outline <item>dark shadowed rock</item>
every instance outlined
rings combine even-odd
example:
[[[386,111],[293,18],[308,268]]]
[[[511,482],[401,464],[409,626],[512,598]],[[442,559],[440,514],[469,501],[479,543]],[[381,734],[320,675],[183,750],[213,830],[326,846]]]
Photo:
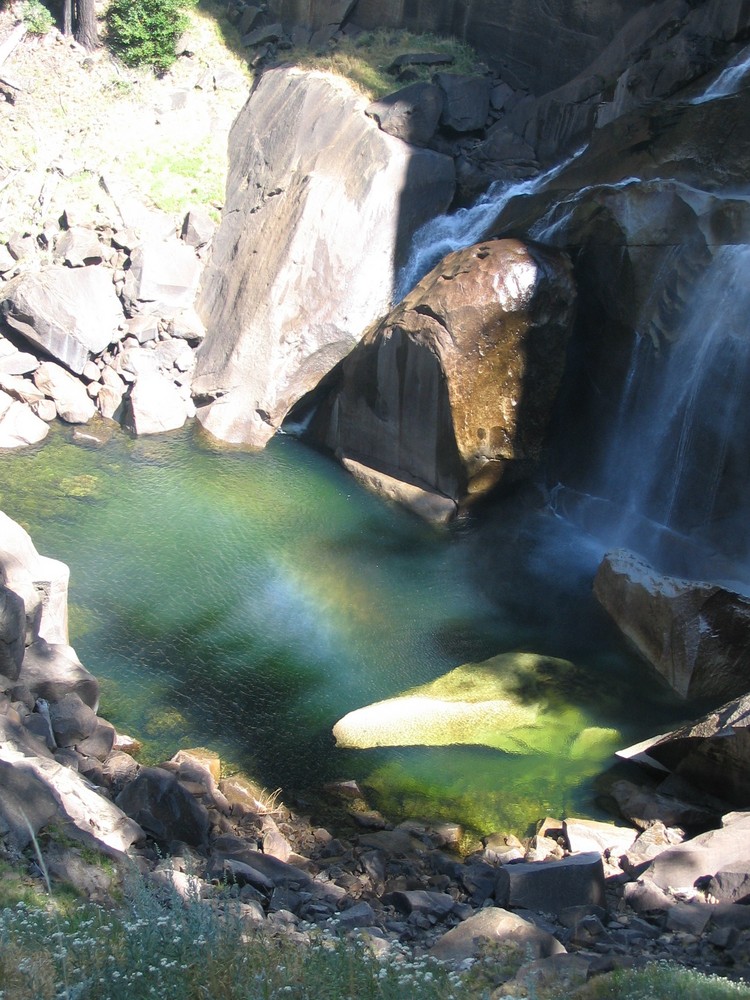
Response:
[[[443,96],[439,88],[428,83],[418,82],[377,100],[367,107],[366,114],[375,121],[383,131],[404,141],[419,146],[427,146],[433,137],[443,112]]]
[[[338,379],[314,420],[311,435],[343,459],[360,464],[426,493],[461,505],[484,494],[501,482],[518,481],[534,468],[546,434],[547,423],[562,372],[575,295],[566,258],[516,241],[489,241],[449,255],[377,326],[371,329],[341,367]]]
[[[440,120],[441,124],[457,132],[468,132],[480,129],[485,126],[489,112],[491,80],[485,77],[438,73],[433,79],[445,96]]]
[[[508,864],[499,870],[495,890],[495,899],[504,907],[531,909],[546,913],[558,913],[567,907],[588,904],[593,904],[606,907],[602,859],[599,853],[590,852],[578,855],[572,855],[557,861]]]
[[[169,771],[155,767],[141,768],[134,781],[128,784],[117,797],[116,804],[156,840],[166,844],[176,839],[197,847],[206,844],[209,826],[208,813]]]
[[[20,596],[3,585],[0,589],[0,674],[12,680],[17,679],[20,671],[25,645],[26,623],[24,602]]]
[[[366,327],[389,309],[398,267],[405,259],[413,233],[425,221],[446,208],[454,192],[453,160],[430,151],[409,146],[380,131],[363,113],[367,103],[338,78],[290,69],[275,69],[265,73],[234,125],[230,138],[230,169],[224,214],[203,279],[199,310],[208,331],[199,351],[193,386],[194,395],[214,401],[198,409],[198,419],[215,438],[231,443],[262,447],[277,429],[289,409],[346,355]]]
[[[58,747],[69,747],[74,746],[93,734],[97,727],[97,720],[96,713],[73,692],[69,692],[58,701],[51,703],[49,707],[49,712],[52,729]]]
[[[28,646],[25,653],[20,678],[34,696],[52,702],[59,702],[69,693],[77,694],[83,702],[95,711],[98,707],[99,693],[99,685],[96,679],[81,663],[72,647],[62,644],[51,644],[40,638]]]
[[[683,779],[700,792],[743,808],[750,802],[750,695],[746,695],[667,735],[657,737],[643,748],[646,757],[671,770],[676,777]],[[699,804],[697,810],[705,815],[708,811]]]

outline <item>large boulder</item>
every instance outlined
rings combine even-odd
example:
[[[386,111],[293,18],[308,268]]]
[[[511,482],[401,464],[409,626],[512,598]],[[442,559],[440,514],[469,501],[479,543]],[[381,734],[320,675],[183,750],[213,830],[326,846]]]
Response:
[[[750,688],[750,599],[717,585],[678,579],[660,574],[642,559],[630,552],[619,550],[605,556],[595,577],[593,593],[613,618],[622,632],[677,693],[686,698],[726,699],[745,694]]]
[[[0,448],[13,448],[26,447],[40,442],[48,435],[49,428],[46,422],[36,415],[29,404],[18,399],[14,399],[6,392],[0,389]]]
[[[137,435],[161,433],[177,429],[183,426],[188,416],[188,404],[173,381],[161,373],[155,371],[142,373],[138,376],[129,396],[126,423]]]
[[[659,854],[642,874],[663,889],[691,889],[699,881],[739,863],[747,865],[749,860],[748,839],[750,832],[750,813],[738,813],[727,816],[721,829],[709,831]]]
[[[341,457],[349,459],[430,493],[441,495],[460,506],[486,493],[502,481],[512,483],[530,474],[539,458],[556,392],[562,375],[575,298],[570,266],[565,256],[513,240],[485,242],[448,255],[380,324],[370,329],[341,367],[339,376],[314,421],[310,434]]]
[[[647,764],[654,762],[657,767],[666,768],[689,783],[689,787],[742,808],[750,804],[750,695],[745,695],[668,734],[656,737],[638,747],[640,752],[636,758]],[[663,809],[658,817],[668,820]],[[627,749],[620,755],[629,756]]]
[[[27,532],[4,513],[0,512],[0,582],[22,601],[24,610],[23,643],[30,643],[39,638],[51,643],[66,643],[68,638],[68,622],[67,601],[69,570],[64,563],[39,554]]]
[[[87,393],[83,382],[75,378],[61,366],[53,362],[42,362],[33,374],[34,382],[38,388],[54,401],[58,417],[68,423],[86,423],[95,415],[96,407],[93,401]]]
[[[208,331],[199,351],[193,386],[194,395],[210,401],[198,411],[198,419],[216,439],[262,448],[276,430],[292,405],[310,390],[350,351],[365,328],[389,309],[397,270],[405,259],[413,233],[425,221],[447,208],[454,190],[453,160],[428,150],[414,148],[380,131],[364,113],[366,103],[341,78],[291,69],[274,69],[263,75],[230,134],[230,169],[223,217],[203,279],[198,308]]]
[[[112,849],[124,852],[135,842],[144,839],[143,830],[119,809],[100,794],[74,770],[49,759],[26,755],[5,745],[0,745],[0,783],[4,792],[0,798],[0,835],[5,836],[16,850],[24,849],[39,831],[52,822],[67,825],[66,832],[89,845],[92,838]]]
[[[77,268],[51,266],[38,273],[27,272],[10,282],[0,303],[0,312],[8,325],[77,374],[81,374],[89,357],[100,353],[111,343],[119,339],[118,327],[124,316],[115,290],[110,269],[96,266]]]
[[[200,265],[193,247],[175,238],[162,241],[152,240],[135,247],[130,256],[130,265],[126,273],[123,294],[124,302],[131,313],[171,313],[184,308],[190,308],[193,304],[200,274]]]
[[[169,771],[158,767],[143,767],[134,781],[127,784],[117,797],[116,805],[133,819],[154,838],[164,844],[177,840],[199,847],[205,845],[208,836],[209,818],[206,810]]]
[[[430,951],[431,956],[441,961],[458,963],[476,957],[480,952],[493,944],[501,948],[517,948],[520,953],[536,958],[541,958],[565,953],[565,948],[554,936],[527,920],[502,908],[489,906],[476,913],[442,936]]]

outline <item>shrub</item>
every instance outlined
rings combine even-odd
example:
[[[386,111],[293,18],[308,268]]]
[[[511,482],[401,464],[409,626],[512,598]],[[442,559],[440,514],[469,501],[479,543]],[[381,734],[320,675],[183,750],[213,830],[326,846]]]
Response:
[[[53,27],[55,22],[53,17],[49,10],[38,0],[26,0],[21,9],[21,18],[30,34],[39,35],[44,35]]]
[[[198,0],[112,0],[106,12],[107,36],[108,43],[115,53],[129,66],[149,65],[159,74],[166,72],[175,60],[175,45],[188,24],[186,10],[195,4]]]

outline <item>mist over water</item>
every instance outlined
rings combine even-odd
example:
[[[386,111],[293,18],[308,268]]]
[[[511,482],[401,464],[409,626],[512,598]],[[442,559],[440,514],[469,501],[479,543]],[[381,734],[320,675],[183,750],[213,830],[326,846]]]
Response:
[[[747,390],[750,380],[750,245],[718,247],[712,261],[695,284],[670,339],[657,342],[646,336],[637,337],[602,465],[591,470],[588,495],[568,495],[563,487],[553,497],[558,511],[580,523],[610,547],[625,546],[636,550],[668,573],[725,581],[745,590],[750,582],[750,541],[746,530],[750,489],[750,459],[747,447],[750,431]]]

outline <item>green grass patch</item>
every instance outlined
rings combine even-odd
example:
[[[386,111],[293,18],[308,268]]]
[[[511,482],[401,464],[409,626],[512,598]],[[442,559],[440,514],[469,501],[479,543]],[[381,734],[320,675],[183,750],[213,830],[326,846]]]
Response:
[[[361,92],[373,100],[394,91],[405,85],[399,83],[387,70],[399,54],[418,52],[435,52],[453,56],[454,64],[440,67],[441,71],[460,74],[482,73],[487,69],[471,47],[453,38],[444,38],[428,34],[413,34],[404,30],[393,31],[379,30],[362,34],[355,40],[344,38],[322,50],[294,50],[292,57],[301,68],[330,72],[348,79]],[[430,81],[437,67],[415,66],[414,71],[418,79]]]
[[[189,139],[167,150],[152,149],[133,156],[124,165],[137,189],[151,200],[155,206],[168,213],[181,213],[194,206],[204,206],[215,209],[223,204],[226,166],[226,156],[223,149],[218,149],[209,137],[194,145]]]
[[[608,975],[595,978],[575,994],[578,1000],[676,1000],[747,1000],[750,996],[750,988],[744,981],[734,982],[715,975],[706,975],[669,962],[658,961],[650,964],[642,970],[634,971],[618,970]],[[549,1000],[556,1000],[557,994],[552,993]]]

